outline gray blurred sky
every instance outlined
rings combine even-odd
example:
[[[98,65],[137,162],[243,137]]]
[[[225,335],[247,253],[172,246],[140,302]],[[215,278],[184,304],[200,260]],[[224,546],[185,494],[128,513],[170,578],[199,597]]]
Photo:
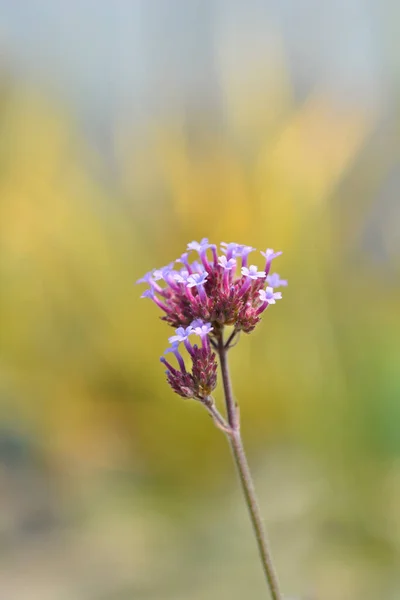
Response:
[[[173,103],[181,93],[200,102],[215,102],[221,56],[225,66],[236,70],[238,76],[265,55],[271,52],[271,32],[274,28],[282,33],[294,83],[299,94],[304,93],[317,82],[326,82],[340,97],[373,105],[384,100],[397,61],[395,49],[390,47],[390,23],[399,11],[392,2],[382,3],[377,0],[176,0],[0,0],[0,47],[4,64],[14,72],[38,81],[60,92],[80,110],[106,118],[108,112],[124,106],[140,115],[143,110],[155,110]]]

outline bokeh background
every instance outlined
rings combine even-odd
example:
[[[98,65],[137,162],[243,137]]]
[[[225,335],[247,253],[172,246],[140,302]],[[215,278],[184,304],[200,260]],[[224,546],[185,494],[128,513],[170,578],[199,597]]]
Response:
[[[265,598],[266,592],[257,554],[225,439],[200,407],[171,394],[158,360],[171,331],[134,283],[148,269],[166,264],[181,254],[187,242],[205,237],[285,250],[275,268],[290,281],[282,302],[266,313],[262,325],[230,352],[234,386],[241,408],[244,437],[285,593],[301,600],[396,600],[400,599],[400,267],[399,8],[395,0],[280,1],[274,0],[34,0],[0,1],[0,596],[6,600],[177,600]]]

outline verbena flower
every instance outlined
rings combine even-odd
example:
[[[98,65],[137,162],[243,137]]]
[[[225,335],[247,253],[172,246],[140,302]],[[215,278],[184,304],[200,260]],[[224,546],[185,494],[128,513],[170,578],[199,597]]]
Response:
[[[207,398],[216,387],[217,379],[217,369],[216,354],[212,351],[209,340],[208,335],[212,330],[212,325],[197,319],[189,326],[185,328],[180,327],[176,330],[175,335],[170,337],[169,340],[171,347],[167,349],[166,353],[173,353],[176,357],[179,368],[175,368],[163,357],[160,358],[161,362],[167,367],[166,373],[168,382],[176,393],[184,397],[197,399],[201,401]],[[183,358],[179,351],[179,344],[183,342],[191,360],[192,364],[191,373],[186,368],[185,363]],[[197,344],[192,345],[188,338],[192,335],[200,336],[201,342],[200,348]]]
[[[282,293],[274,289],[288,285],[277,273],[270,274],[272,261],[282,253],[269,249],[260,253],[266,258],[263,270],[252,264],[248,266],[249,255],[256,249],[245,245],[221,242],[219,255],[216,245],[204,238],[199,242],[193,241],[188,244],[187,249],[177,260],[165,267],[151,271],[138,281],[149,286],[142,296],[153,300],[163,313],[162,319],[175,328],[175,334],[169,337],[170,346],[163,354],[174,354],[173,364],[163,356],[159,360],[165,365],[167,379],[172,389],[182,397],[198,400],[207,410],[217,427],[225,433],[230,443],[254,529],[266,578],[271,595],[275,600],[284,600],[268,548],[255,493],[240,434],[240,414],[233,394],[226,353],[236,344],[239,331],[249,333],[255,328],[266,308],[282,298]],[[217,354],[220,363],[226,410],[226,417],[220,413],[212,395],[217,383]],[[233,326],[233,330],[226,338],[224,329],[226,325]],[[184,347],[187,355],[185,360],[180,351],[181,343]],[[192,343],[193,336],[200,337],[201,344]],[[193,252],[198,254],[197,260],[192,260]]]
[[[211,335],[216,335],[224,325],[233,325],[236,331],[251,332],[260,320],[260,316],[268,306],[281,298],[281,294],[267,291],[287,284],[287,280],[280,279],[278,274],[269,274],[272,261],[283,253],[268,249],[261,253],[265,258],[265,265],[262,270],[255,265],[248,266],[248,257],[255,249],[250,246],[233,243],[221,242],[219,255],[216,244],[210,244],[206,237],[199,242],[193,241],[188,244],[187,249],[177,260],[165,267],[151,271],[137,282],[146,283],[149,287],[142,296],[151,298],[164,313],[161,318],[175,328],[187,328],[197,319],[212,326]],[[184,266],[178,270],[174,268],[176,262]],[[194,251],[198,256],[197,260],[191,261]]]

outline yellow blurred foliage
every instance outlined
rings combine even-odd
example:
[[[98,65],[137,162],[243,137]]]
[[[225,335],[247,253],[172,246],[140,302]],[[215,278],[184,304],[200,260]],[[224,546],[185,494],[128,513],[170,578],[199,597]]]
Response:
[[[232,370],[250,445],[287,435],[309,436],[311,420],[320,418],[326,408],[319,395],[328,388],[339,401],[332,418],[340,423],[349,393],[337,343],[332,304],[325,282],[343,257],[334,249],[330,201],[374,127],[374,115],[338,108],[327,92],[316,90],[303,105],[294,107],[284,71],[276,71],[275,88],[264,98],[265,116],[259,110],[232,114],[238,107],[232,89],[227,89],[226,120],[231,128],[224,132],[202,131],[200,144],[188,136],[185,121],[155,124],[133,140],[119,132],[115,143],[119,177],[113,188],[101,183],[102,160],[85,143],[69,113],[30,90],[13,88],[2,108],[0,159],[1,308],[2,386],[12,402],[4,401],[5,414],[28,420],[42,440],[61,453],[60,462],[112,464],[133,460],[139,471],[146,466],[155,476],[177,482],[185,471],[185,484],[198,485],[221,471],[212,458],[223,441],[201,410],[171,396],[158,361],[170,330],[158,320],[156,308],[141,300],[133,282],[152,266],[164,265],[180,254],[189,240],[207,236],[216,241],[242,241],[264,249],[271,246],[285,250],[279,269],[291,280],[282,306],[267,315],[256,335],[244,338],[232,354]],[[262,120],[258,129],[250,120],[256,113]],[[245,135],[246,122],[252,135]]]

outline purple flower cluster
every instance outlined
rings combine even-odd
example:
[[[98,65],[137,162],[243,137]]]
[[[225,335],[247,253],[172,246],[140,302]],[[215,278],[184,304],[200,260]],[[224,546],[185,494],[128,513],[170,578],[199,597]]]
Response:
[[[171,345],[165,353],[174,353],[180,369],[175,368],[162,356],[161,361],[167,368],[166,372],[168,381],[175,392],[183,397],[201,400],[205,400],[216,387],[217,377],[216,373],[217,369],[216,355],[211,349],[210,343],[208,335],[212,330],[212,326],[199,320],[194,320],[190,326],[177,328],[175,334],[168,339]],[[184,360],[179,351],[179,344],[183,342],[192,362],[192,370],[190,374],[186,369]],[[188,338],[193,334],[198,335],[201,339],[201,348],[197,344],[192,345]]]
[[[145,282],[150,286],[141,296],[151,298],[164,313],[162,319],[174,327],[189,327],[197,318],[212,325],[214,335],[217,335],[224,325],[233,325],[236,331],[251,332],[259,321],[261,315],[267,307],[281,297],[281,293],[273,291],[276,287],[287,286],[287,281],[282,279],[275,273],[270,275],[271,261],[282,253],[268,249],[261,253],[265,258],[265,266],[263,270],[254,265],[248,265],[249,254],[256,249],[236,243],[221,243],[220,255],[218,255],[217,246],[209,243],[206,237],[199,242],[188,243],[187,251],[177,260],[163,268],[154,270],[146,274],[138,283]],[[197,252],[200,259],[189,262],[190,252]],[[175,263],[181,264],[181,268],[175,268]]]
[[[259,270],[257,266],[248,264],[249,254],[255,250],[250,246],[222,242],[219,256],[216,247],[205,238],[199,242],[189,242],[186,252],[177,260],[167,266],[147,273],[138,283],[148,283],[148,288],[141,296],[151,298],[164,314],[161,318],[177,330],[169,339],[171,346],[165,353],[174,353],[179,368],[173,367],[163,356],[160,360],[167,368],[167,378],[173,390],[181,396],[205,401],[216,386],[216,375],[217,367],[216,356],[211,347],[218,348],[218,342],[222,340],[222,329],[226,325],[235,327],[230,340],[240,331],[250,333],[256,326],[266,308],[282,297],[280,292],[274,292],[275,288],[288,285],[286,280],[281,280],[278,274],[270,274],[272,260],[282,253],[268,249],[262,253],[266,262],[263,270]],[[178,348],[182,342],[185,347],[192,363],[191,372],[187,370]],[[193,334],[201,337],[201,346],[191,344],[189,338]],[[190,262],[189,258],[190,252],[198,252],[198,259]],[[175,269],[175,262],[181,266]]]

